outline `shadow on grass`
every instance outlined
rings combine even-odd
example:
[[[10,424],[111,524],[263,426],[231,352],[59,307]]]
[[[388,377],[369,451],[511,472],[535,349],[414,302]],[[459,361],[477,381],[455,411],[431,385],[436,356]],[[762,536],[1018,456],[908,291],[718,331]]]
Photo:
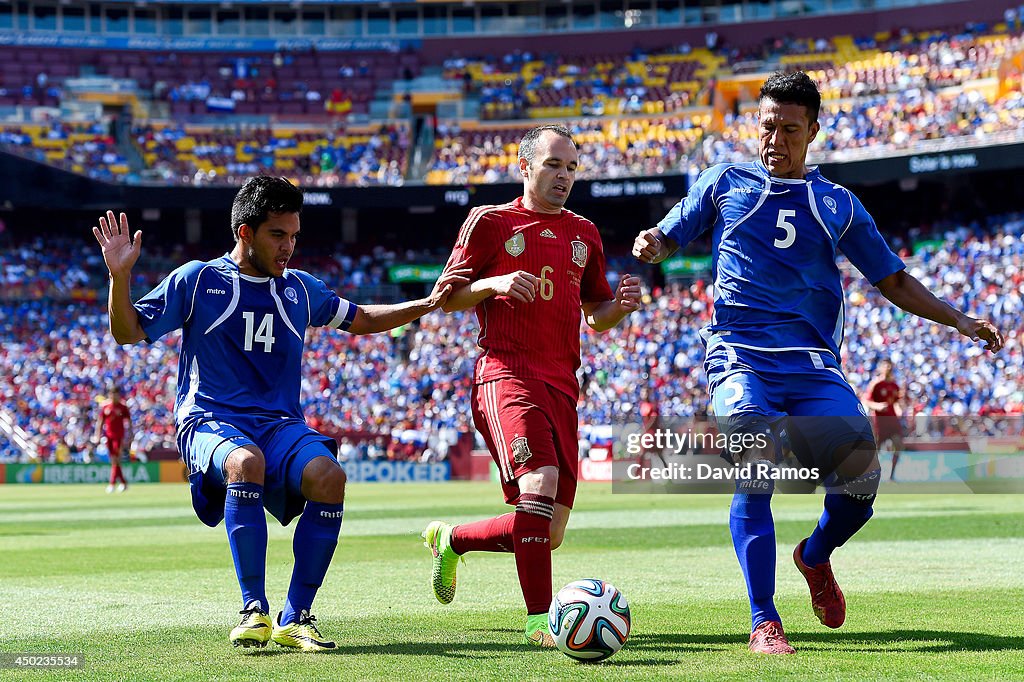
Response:
[[[872,652],[918,652],[939,653],[963,651],[1004,651],[1024,649],[1024,636],[1002,636],[983,633],[915,629],[872,632],[811,632],[791,631],[787,632],[789,640],[799,650],[801,644],[819,644],[826,648],[841,651]],[[678,650],[683,651],[710,650],[747,644],[747,636],[741,635],[660,634],[637,634],[630,638],[629,646],[634,649]]]

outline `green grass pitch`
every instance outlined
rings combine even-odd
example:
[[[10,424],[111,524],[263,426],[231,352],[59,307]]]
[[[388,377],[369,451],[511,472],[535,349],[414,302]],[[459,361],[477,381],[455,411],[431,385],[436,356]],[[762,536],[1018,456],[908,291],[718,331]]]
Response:
[[[821,496],[776,496],[774,507],[778,536],[778,604],[797,656],[768,658],[747,653],[748,606],[727,531],[728,497],[693,495],[613,495],[607,486],[583,485],[564,545],[554,555],[554,586],[588,576],[609,580],[624,592],[632,608],[633,632],[623,651],[604,663],[583,666],[554,651],[527,650],[519,641],[524,614],[512,556],[475,553],[461,566],[457,600],[447,608],[436,603],[430,590],[428,554],[417,535],[430,519],[469,520],[504,511],[496,486],[487,482],[413,485],[351,484],[340,548],[313,610],[324,633],[340,643],[336,653],[308,655],[269,646],[261,651],[232,649],[226,639],[241,607],[223,527],[209,530],[194,518],[185,485],[139,485],[120,495],[106,495],[103,486],[0,486],[0,652],[84,653],[84,667],[73,671],[0,670],[1,680],[220,680],[224,679],[339,680],[584,680],[704,679],[708,680],[1021,679],[1024,668],[1024,495],[883,495],[877,503],[875,517],[857,537],[834,555],[834,569],[848,599],[848,619],[842,630],[828,631],[813,618],[805,586],[789,558],[792,547],[814,527]],[[291,570],[291,531],[271,522],[267,585],[273,611],[281,607]]]

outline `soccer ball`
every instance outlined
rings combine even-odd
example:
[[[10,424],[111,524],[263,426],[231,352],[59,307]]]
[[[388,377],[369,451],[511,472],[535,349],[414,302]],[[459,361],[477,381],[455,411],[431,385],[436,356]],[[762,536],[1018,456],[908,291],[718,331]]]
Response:
[[[597,579],[586,579],[570,583],[558,592],[551,604],[548,615],[549,629],[557,648],[571,658],[583,661],[599,661],[609,657],[619,650],[629,635],[631,624],[630,610],[625,597],[610,583]]]

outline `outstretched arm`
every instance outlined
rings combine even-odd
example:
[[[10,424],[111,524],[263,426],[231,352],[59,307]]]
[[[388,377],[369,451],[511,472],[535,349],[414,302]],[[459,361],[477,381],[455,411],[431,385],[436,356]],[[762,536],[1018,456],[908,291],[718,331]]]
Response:
[[[110,280],[108,302],[109,324],[110,330],[116,342],[120,344],[133,344],[146,338],[130,296],[131,270],[138,258],[141,251],[141,231],[136,231],[133,239],[130,235],[126,213],[121,213],[119,222],[112,211],[107,211],[106,216],[99,219],[100,227],[92,227],[94,235],[101,247],[104,261],[108,268]]]
[[[99,414],[97,414],[96,423],[91,441],[94,444],[99,445],[102,432],[102,404],[99,409]]]
[[[532,302],[536,296],[537,279],[534,275],[525,271],[518,271],[504,275],[495,276],[474,281],[452,292],[443,307],[444,312],[449,313],[468,309],[474,307],[486,298],[497,295],[505,295],[522,302]]]
[[[348,329],[350,333],[360,335],[376,333],[392,329],[408,323],[442,306],[450,295],[454,287],[463,285],[469,281],[465,275],[469,272],[464,269],[457,269],[445,273],[436,282],[430,295],[425,298],[392,305],[374,305],[358,306],[354,319]]]
[[[999,351],[1003,345],[1003,337],[996,327],[987,321],[969,317],[936,297],[918,280],[904,270],[900,270],[879,281],[876,285],[882,295],[898,307],[917,316],[955,328],[962,334],[975,341],[982,340],[986,342],[985,348],[993,352]]]
[[[581,306],[584,313],[584,318],[587,324],[596,331],[601,332],[606,331],[616,326],[630,313],[640,308],[641,291],[640,278],[627,274],[622,277],[616,291],[614,300],[595,303],[585,303]]]
[[[646,263],[660,263],[677,251],[679,246],[673,239],[665,235],[656,227],[639,233],[635,239],[632,251],[633,256]]]

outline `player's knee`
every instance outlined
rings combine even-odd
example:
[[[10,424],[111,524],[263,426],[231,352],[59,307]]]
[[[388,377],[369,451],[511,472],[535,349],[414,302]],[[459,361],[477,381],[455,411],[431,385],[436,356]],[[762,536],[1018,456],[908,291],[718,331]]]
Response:
[[[330,457],[317,457],[308,463],[302,473],[302,491],[307,500],[329,504],[340,504],[344,502],[345,485],[347,478],[343,468]]]
[[[740,415],[729,418],[727,427],[728,441],[726,448],[726,453],[732,462],[738,464],[749,464],[761,461],[773,463],[778,461],[778,448],[777,438],[771,426],[766,418],[760,415]]]
[[[859,440],[837,448],[834,460],[836,467],[836,477],[839,489],[846,496],[870,510],[878,491],[881,475],[881,470],[874,442]]]
[[[262,451],[254,446],[239,448],[230,453],[226,459],[225,466],[226,479],[228,483],[253,483],[261,485],[264,483],[265,471],[265,460]]]
[[[554,498],[557,492],[558,486],[558,468],[553,466],[546,466],[522,475],[519,479],[519,488],[521,493],[534,494]]]

